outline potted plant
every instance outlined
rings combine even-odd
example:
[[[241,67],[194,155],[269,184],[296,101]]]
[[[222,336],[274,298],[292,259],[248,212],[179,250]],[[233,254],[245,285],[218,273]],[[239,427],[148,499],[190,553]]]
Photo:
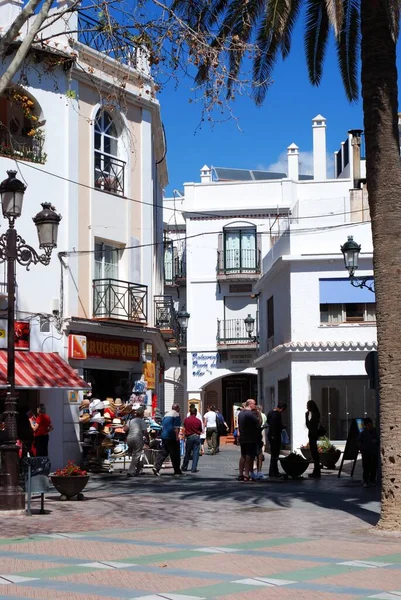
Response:
[[[299,454],[292,452],[287,456],[280,459],[280,463],[286,475],[294,479],[301,477],[308,467],[309,461]]]
[[[318,442],[318,449],[320,461],[321,466],[326,468],[330,470],[334,470],[335,466],[341,455],[341,451],[334,446],[330,441],[328,437],[322,437]],[[310,452],[309,443],[301,447],[301,451],[304,457],[310,462],[313,460]]]
[[[334,470],[337,462],[341,455],[341,451],[334,446],[330,441],[328,437],[323,437],[318,443],[318,449],[320,460],[321,465],[326,468],[330,470]]]
[[[78,500],[83,500],[85,496],[81,493],[89,481],[89,475],[77,465],[73,461],[69,460],[66,466],[62,469],[57,470],[49,476],[52,483],[56,489],[61,495],[59,500],[68,500],[76,496]]]

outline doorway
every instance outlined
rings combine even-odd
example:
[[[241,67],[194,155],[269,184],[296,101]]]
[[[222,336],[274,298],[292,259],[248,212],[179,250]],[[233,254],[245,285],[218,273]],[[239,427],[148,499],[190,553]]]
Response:
[[[234,410],[236,406],[241,406],[247,399],[252,398],[257,399],[257,376],[253,374],[243,374],[241,375],[231,375],[223,378],[222,383],[222,406],[223,414],[231,432],[234,430]]]

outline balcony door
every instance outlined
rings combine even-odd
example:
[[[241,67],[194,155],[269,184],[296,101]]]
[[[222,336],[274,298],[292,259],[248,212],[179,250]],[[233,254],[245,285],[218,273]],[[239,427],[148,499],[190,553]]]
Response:
[[[120,249],[106,244],[102,242],[95,242],[94,289],[94,314],[101,314],[105,316],[111,316],[118,302],[116,295],[116,290],[118,289]]]
[[[224,237],[224,246],[225,270],[229,272],[233,272],[256,271],[256,231],[253,227],[237,230],[225,230]]]

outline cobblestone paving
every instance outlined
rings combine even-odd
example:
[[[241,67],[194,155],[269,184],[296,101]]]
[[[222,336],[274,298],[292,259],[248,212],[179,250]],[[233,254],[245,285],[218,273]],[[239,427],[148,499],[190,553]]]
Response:
[[[401,599],[401,539],[377,534],[371,530],[378,517],[377,490],[364,490],[347,476],[338,481],[336,474],[325,473],[321,482],[312,481],[245,483],[235,482],[236,449],[222,449],[221,456],[204,458],[200,465],[203,471],[199,477],[174,478],[167,472],[159,479],[148,476],[136,479],[93,477],[84,502],[60,502],[53,491],[45,503],[47,514],[30,517],[0,517],[2,536],[0,543],[0,599],[109,600],[207,600],[215,598],[221,600],[324,600]]]

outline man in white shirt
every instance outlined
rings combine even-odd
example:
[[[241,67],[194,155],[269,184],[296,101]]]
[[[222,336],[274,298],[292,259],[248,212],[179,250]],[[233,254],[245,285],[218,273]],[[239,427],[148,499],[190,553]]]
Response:
[[[212,455],[216,454],[217,442],[217,418],[214,406],[210,406],[204,416],[204,426],[206,430],[206,438],[208,446],[209,451]]]

